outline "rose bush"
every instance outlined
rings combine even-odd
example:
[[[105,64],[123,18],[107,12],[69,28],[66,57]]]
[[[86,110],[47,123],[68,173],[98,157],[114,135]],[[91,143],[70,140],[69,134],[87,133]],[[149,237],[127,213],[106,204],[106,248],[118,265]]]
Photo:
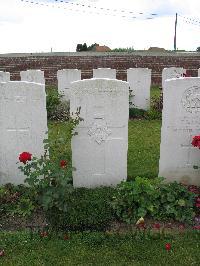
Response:
[[[77,134],[74,130],[78,123],[82,120],[79,115],[80,113],[80,107],[75,114],[73,118],[70,118],[69,123],[68,131],[63,135],[58,128],[55,131],[55,135],[50,139],[44,139],[44,154],[39,158],[32,156],[32,154],[28,152],[22,152],[19,156],[19,161],[24,164],[18,167],[24,174],[26,177],[25,182],[30,186],[32,194],[35,198],[35,200],[39,206],[40,206],[44,209],[47,219],[50,214],[57,217],[58,212],[66,212],[68,208],[68,203],[66,200],[66,194],[73,192],[72,179],[72,171],[76,169],[72,169],[70,149],[71,151],[71,137]]]

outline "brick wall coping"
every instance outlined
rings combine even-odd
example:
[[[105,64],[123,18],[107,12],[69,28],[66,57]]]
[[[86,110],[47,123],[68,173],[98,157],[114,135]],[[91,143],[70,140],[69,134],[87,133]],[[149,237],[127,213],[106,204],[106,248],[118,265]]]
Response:
[[[126,55],[133,56],[161,56],[166,57],[164,56],[179,57],[200,57],[200,52],[160,52],[140,51],[136,51],[134,52],[61,52],[41,53],[16,53],[0,54],[0,57],[44,57],[63,56],[70,56],[74,57],[75,56],[79,57],[86,56],[93,56],[97,57],[108,56],[128,56]]]

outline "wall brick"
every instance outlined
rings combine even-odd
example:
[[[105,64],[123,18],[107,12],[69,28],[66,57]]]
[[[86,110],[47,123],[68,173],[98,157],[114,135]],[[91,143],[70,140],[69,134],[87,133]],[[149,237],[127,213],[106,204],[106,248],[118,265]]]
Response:
[[[200,53],[166,53],[139,52],[127,53],[93,53],[95,52],[87,53],[80,52],[78,53],[65,53],[33,54],[16,54],[0,55],[0,71],[6,71],[11,73],[11,80],[20,80],[20,71],[30,69],[40,69],[44,71],[47,85],[57,85],[57,70],[67,68],[74,68],[82,70],[82,79],[91,78],[93,68],[115,68],[117,71],[117,79],[126,80],[126,71],[128,68],[141,67],[152,69],[152,85],[161,85],[161,79],[162,69],[165,67],[169,67],[176,66],[185,68],[191,76],[197,76],[197,71],[200,66]]]

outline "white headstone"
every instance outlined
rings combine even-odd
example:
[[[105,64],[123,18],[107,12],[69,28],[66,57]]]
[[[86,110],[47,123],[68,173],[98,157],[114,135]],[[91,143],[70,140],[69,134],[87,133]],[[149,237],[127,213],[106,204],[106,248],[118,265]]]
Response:
[[[35,69],[33,70],[22,71],[20,72],[21,80],[21,81],[25,81],[38,83],[45,84],[44,71],[39,70],[35,70]]]
[[[93,69],[93,78],[103,78],[116,79],[116,69],[106,68],[99,68],[97,69]]]
[[[186,70],[184,68],[180,67],[172,67],[168,68],[164,68],[162,72],[162,88],[164,88],[165,84],[165,80],[175,78],[183,77],[183,74],[186,74]]]
[[[0,130],[1,134],[0,143],[0,184],[10,183],[21,184],[25,178],[18,168],[19,164],[15,164],[19,161],[19,154],[23,152],[28,152],[35,156],[39,156],[43,154],[43,140],[47,131],[47,124],[46,101],[45,86],[41,84],[17,81],[13,81],[5,83],[0,83]]]
[[[80,116],[84,121],[80,122],[77,128],[78,135],[74,136],[72,140],[72,158],[73,166],[77,169],[73,173],[73,183],[75,187],[86,187],[109,186],[116,185],[127,178],[127,162],[128,140],[129,91],[129,87],[127,82],[117,80],[101,79],[92,79],[90,80],[83,80],[72,83],[71,96],[72,96],[71,101],[70,111],[74,113],[76,112],[77,108],[81,107]]]
[[[163,113],[161,135],[160,157],[159,168],[159,176],[163,176],[169,181],[177,181],[196,185],[200,185],[200,169],[193,169],[194,165],[200,166],[200,149],[196,148],[191,145],[192,140],[194,135],[200,135],[200,78],[181,78],[179,79],[167,80],[165,86],[163,94]]]
[[[62,99],[67,101],[70,100],[70,96],[69,91],[71,83],[72,82],[76,81],[81,80],[81,70],[75,69],[62,69],[64,70],[59,70],[57,71],[58,87],[58,92],[63,95],[63,97]]]
[[[129,82],[130,88],[130,107],[135,108],[143,109],[145,110],[149,110],[150,108],[150,96],[151,76],[151,69],[145,68],[129,68],[127,71],[127,81]]]
[[[200,77],[200,67],[198,70],[198,77]]]
[[[7,72],[0,71],[0,82],[6,82],[10,81],[10,74],[11,73]]]

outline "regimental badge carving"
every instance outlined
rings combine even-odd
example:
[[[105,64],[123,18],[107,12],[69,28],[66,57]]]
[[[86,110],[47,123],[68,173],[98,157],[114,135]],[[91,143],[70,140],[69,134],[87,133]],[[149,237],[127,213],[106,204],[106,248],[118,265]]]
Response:
[[[200,112],[200,87],[198,86],[193,86],[189,88],[184,91],[181,102],[184,109],[188,112],[192,113],[196,113]]]
[[[96,123],[95,121],[90,128],[89,127],[88,134],[89,136],[93,137],[94,140],[99,144],[100,144],[107,139],[107,137],[111,134],[111,130],[108,129],[106,122],[101,125]]]

